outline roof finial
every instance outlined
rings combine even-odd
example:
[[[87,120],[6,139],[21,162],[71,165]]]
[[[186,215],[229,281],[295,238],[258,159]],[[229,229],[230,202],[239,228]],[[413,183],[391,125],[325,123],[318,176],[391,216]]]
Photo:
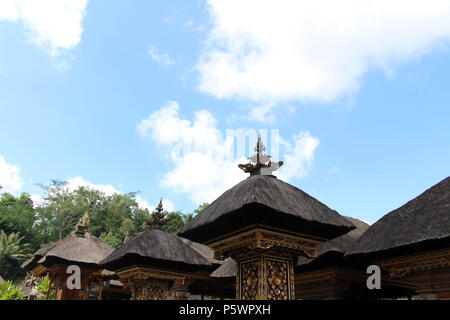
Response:
[[[166,215],[163,211],[163,208],[162,199],[161,197],[160,201],[155,210],[151,215],[151,217],[145,220],[146,225],[150,228],[161,229],[170,221],[167,217],[166,219]]]
[[[79,221],[75,227],[75,235],[80,237],[84,237],[85,233],[87,233],[90,226],[90,222],[89,217],[87,212],[85,212],[85,214],[81,217]]]
[[[258,133],[258,141],[254,150],[256,154],[249,158],[250,163],[246,164],[240,164],[237,166],[245,172],[250,173],[250,175],[272,175],[272,172],[276,170],[283,165],[282,161],[277,162],[273,162],[270,160],[271,156],[266,155],[266,148],[263,143],[261,139],[261,135]]]

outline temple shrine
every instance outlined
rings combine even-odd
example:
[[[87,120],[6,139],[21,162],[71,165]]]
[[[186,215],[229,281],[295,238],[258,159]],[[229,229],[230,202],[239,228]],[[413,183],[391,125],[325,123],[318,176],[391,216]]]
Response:
[[[147,221],[148,229],[125,242],[115,250],[89,234],[86,218],[79,222],[73,235],[40,249],[23,266],[38,276],[48,275],[56,285],[57,299],[123,299],[146,300],[220,299],[257,300],[332,299],[450,299],[450,176],[401,207],[387,214],[371,226],[357,219],[343,216],[298,188],[279,179],[273,174],[284,162],[271,160],[259,135],[254,154],[246,164],[239,164],[239,169],[249,174],[247,178],[225,192],[188,222],[175,234],[162,230],[167,221],[161,202]],[[68,291],[63,285],[67,278],[66,267],[73,263],[82,268],[82,289]],[[381,267],[381,290],[371,290],[366,287],[367,269],[371,264]],[[92,284],[96,284],[96,295],[92,294]],[[115,287],[115,294],[107,291]]]

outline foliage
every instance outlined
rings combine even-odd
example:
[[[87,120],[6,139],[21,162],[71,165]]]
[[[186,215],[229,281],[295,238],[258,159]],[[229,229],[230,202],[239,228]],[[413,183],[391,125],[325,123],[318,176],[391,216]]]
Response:
[[[23,194],[17,198],[12,195],[7,193],[0,194],[0,230],[3,230],[7,234],[19,232],[24,238],[24,240],[32,245],[33,249],[38,249],[41,240],[34,226],[36,218],[33,202],[28,194]]]
[[[185,224],[182,213],[178,211],[174,211],[176,212],[171,212],[167,213],[167,217],[169,220],[164,229],[165,231],[173,233],[178,231]]]
[[[209,205],[209,203],[204,203],[200,205],[199,206],[196,210],[194,210],[195,215],[196,214],[198,214],[199,213]]]
[[[20,287],[12,282],[13,281],[5,281],[4,283],[0,284],[0,300],[22,300],[24,299],[24,295]]]
[[[179,211],[171,212],[167,213],[167,218],[168,216],[169,221],[165,228],[165,231],[173,233],[178,231],[188,222],[194,217],[194,215],[200,212],[209,205],[207,204],[209,203],[203,203],[192,213],[184,214]]]
[[[69,235],[73,229],[77,221],[87,212],[89,215],[90,233],[97,237],[107,238],[115,244],[119,238],[121,242],[126,235],[120,233],[119,228],[128,228],[127,232],[129,237],[145,229],[144,220],[149,217],[149,213],[147,209],[139,208],[135,198],[136,192],[124,194],[115,194],[108,196],[104,193],[98,190],[87,187],[80,187],[71,191],[67,189],[65,183],[57,182],[59,183],[52,182],[51,188],[55,188],[64,189],[57,191],[53,190],[51,197],[45,196],[46,200],[44,204],[38,207],[38,215],[41,219],[42,231],[50,235],[46,242],[48,243],[58,240],[60,236],[65,237]],[[63,208],[70,209],[70,214],[61,209],[57,208]],[[122,226],[124,219],[128,219],[126,223]],[[64,214],[66,218],[65,223],[63,218]],[[129,223],[131,220],[133,227]],[[49,189],[47,185],[45,190]]]
[[[114,248],[117,248],[121,246],[122,245],[125,238],[120,234],[116,233],[112,231],[108,231],[110,232],[106,232],[102,233],[100,237],[98,238],[102,241]]]
[[[55,287],[54,283],[52,283],[49,277],[40,277],[36,282],[33,288],[33,291],[35,295],[35,299],[38,300],[47,300],[47,293],[51,285],[51,288],[48,300],[54,300],[55,298],[55,292],[54,287]]]
[[[135,228],[135,226],[133,220],[129,218],[125,218],[122,222],[118,230],[118,232],[124,236],[124,237],[129,239],[130,237],[134,236]]]
[[[101,191],[88,187],[69,188],[66,181],[51,180],[47,185],[40,184],[43,194],[43,201],[34,204],[29,195],[24,193],[19,198],[7,193],[0,194],[0,230],[4,230],[5,234],[14,234],[17,239],[21,235],[19,246],[8,244],[9,248],[16,247],[19,251],[7,257],[0,258],[0,273],[9,279],[16,280],[23,279],[27,273],[19,266],[26,254],[31,253],[48,244],[73,234],[76,223],[87,213],[84,219],[86,223],[89,218],[89,225],[88,232],[115,248],[119,247],[125,240],[130,239],[148,228],[145,221],[151,217],[148,209],[140,208],[136,200],[137,192],[108,195]],[[169,212],[164,212],[164,216],[168,218],[168,222],[163,229],[170,232],[176,232],[209,204],[202,204],[194,212],[185,214],[179,211]],[[14,259],[15,254],[25,254],[19,259]],[[23,251],[25,248],[30,250]]]
[[[8,262],[17,262],[22,261],[26,259],[30,256],[30,244],[21,242],[23,239],[18,232],[7,235],[2,229],[0,232],[0,274],[3,274],[5,267]]]

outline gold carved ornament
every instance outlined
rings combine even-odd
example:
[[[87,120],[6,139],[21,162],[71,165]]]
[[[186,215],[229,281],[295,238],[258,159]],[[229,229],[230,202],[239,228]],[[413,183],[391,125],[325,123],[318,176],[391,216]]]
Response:
[[[271,300],[289,300],[289,285],[288,283],[289,279],[288,275],[289,269],[288,271],[289,266],[287,262],[277,261],[268,259],[266,260],[267,270],[267,298]]]
[[[404,277],[410,273],[416,271],[422,271],[429,270],[437,268],[450,267],[450,249],[444,249],[442,250],[437,250],[399,257],[378,261],[377,264],[384,269],[388,270],[391,278],[400,278]]]
[[[244,300],[255,300],[258,293],[258,284],[259,260],[253,260],[247,262],[241,263],[241,298]]]
[[[259,249],[263,250],[276,249],[295,255],[299,254],[303,254],[308,257],[313,258],[317,257],[317,248],[320,244],[320,242],[270,231],[266,231],[259,229],[255,229],[246,232],[243,234],[235,236],[210,244],[210,246],[214,251],[216,259],[222,259],[228,256],[235,256],[248,251]]]

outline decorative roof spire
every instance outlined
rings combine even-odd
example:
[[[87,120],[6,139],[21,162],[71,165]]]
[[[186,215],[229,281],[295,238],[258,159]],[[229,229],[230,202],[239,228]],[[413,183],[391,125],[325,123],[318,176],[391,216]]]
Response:
[[[90,226],[90,222],[89,217],[87,212],[85,212],[85,214],[81,217],[79,221],[75,227],[75,236],[82,237],[83,237],[86,235],[84,234],[88,232]]]
[[[276,170],[283,165],[283,161],[273,162],[270,160],[271,156],[266,155],[266,148],[261,140],[261,136],[262,135],[258,134],[258,141],[254,150],[256,153],[252,157],[248,158],[251,161],[247,164],[239,164],[238,167],[248,174],[249,172],[251,176],[256,175],[272,175],[272,172]]]
[[[146,225],[151,229],[151,228],[158,229],[163,229],[163,228],[169,221],[168,217],[166,219],[166,215],[163,211],[162,197],[158,205],[153,213],[152,213],[150,218],[145,220]]]

